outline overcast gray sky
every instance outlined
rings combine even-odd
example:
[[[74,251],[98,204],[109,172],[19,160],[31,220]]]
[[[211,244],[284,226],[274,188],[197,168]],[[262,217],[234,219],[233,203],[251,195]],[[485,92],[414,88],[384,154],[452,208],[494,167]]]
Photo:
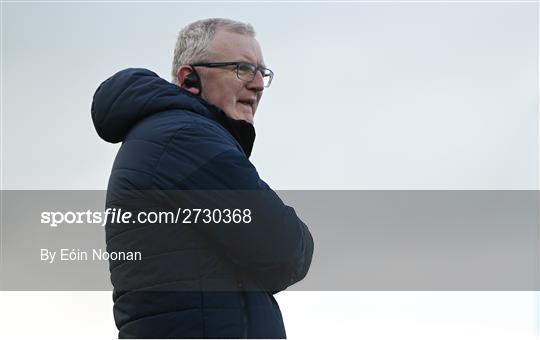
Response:
[[[72,3],[3,3],[2,184],[4,189],[104,189],[117,147],[100,140],[94,130],[90,116],[92,95],[99,84],[118,70],[129,67],[149,68],[168,80],[173,49],[177,32],[187,23],[205,17],[227,17],[252,23],[256,28],[267,64],[276,74],[272,87],[266,90],[256,116],[257,138],[252,159],[264,179],[278,189],[538,189],[538,5],[533,3],[408,3]]]

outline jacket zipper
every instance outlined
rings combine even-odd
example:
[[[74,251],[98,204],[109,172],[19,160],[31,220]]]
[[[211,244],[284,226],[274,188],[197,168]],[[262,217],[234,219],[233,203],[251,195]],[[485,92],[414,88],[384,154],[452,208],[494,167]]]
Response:
[[[246,339],[248,338],[247,333],[247,324],[248,326],[247,313],[245,299],[245,293],[244,291],[240,291],[241,297],[241,304],[243,316],[243,334],[242,338]],[[238,286],[241,290],[243,286],[242,283],[238,283]]]

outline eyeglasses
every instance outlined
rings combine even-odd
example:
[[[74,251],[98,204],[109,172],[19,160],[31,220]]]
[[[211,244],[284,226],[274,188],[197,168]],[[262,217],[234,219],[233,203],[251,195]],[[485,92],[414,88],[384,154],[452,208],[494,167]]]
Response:
[[[231,66],[235,66],[236,76],[241,80],[249,82],[255,79],[255,77],[258,71],[261,73],[264,83],[264,87],[269,87],[272,81],[274,74],[270,69],[260,66],[244,62],[216,62],[212,63],[203,63],[193,64],[190,66],[197,66],[213,68],[218,68]]]

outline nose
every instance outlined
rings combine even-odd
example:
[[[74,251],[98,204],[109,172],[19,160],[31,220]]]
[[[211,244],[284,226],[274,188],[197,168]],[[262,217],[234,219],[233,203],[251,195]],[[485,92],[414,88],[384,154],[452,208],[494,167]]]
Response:
[[[264,89],[264,82],[263,77],[261,73],[257,71],[253,80],[252,80],[246,84],[246,87],[251,90],[257,92],[262,92]]]

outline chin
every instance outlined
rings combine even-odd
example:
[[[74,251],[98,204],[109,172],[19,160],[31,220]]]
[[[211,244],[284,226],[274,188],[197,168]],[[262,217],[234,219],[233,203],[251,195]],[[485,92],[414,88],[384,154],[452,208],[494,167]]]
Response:
[[[250,113],[252,112],[235,112],[235,114],[231,115],[227,115],[233,119],[238,120],[243,120],[248,122],[249,123],[253,124],[253,115]]]
[[[252,115],[250,113],[249,115],[245,115],[243,119],[244,120],[248,122],[249,123],[253,124],[253,122],[254,120]]]

